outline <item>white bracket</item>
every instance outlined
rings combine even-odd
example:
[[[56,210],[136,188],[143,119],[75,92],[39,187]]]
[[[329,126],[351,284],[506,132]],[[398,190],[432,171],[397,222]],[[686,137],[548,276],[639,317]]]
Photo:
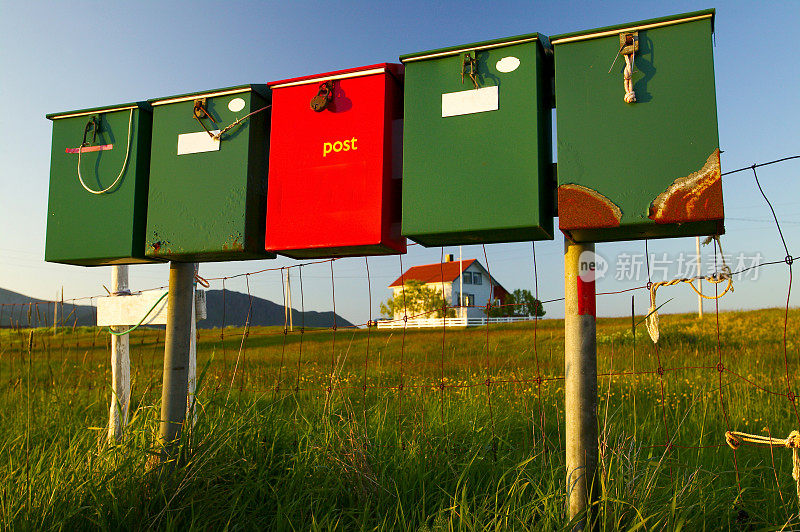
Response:
[[[154,290],[130,295],[120,295],[97,298],[97,326],[132,326],[137,324],[147,312],[167,290]],[[142,323],[142,325],[165,325],[167,321],[167,307],[169,296],[161,300]],[[205,291],[195,290],[195,313],[197,321],[207,318],[206,295]]]

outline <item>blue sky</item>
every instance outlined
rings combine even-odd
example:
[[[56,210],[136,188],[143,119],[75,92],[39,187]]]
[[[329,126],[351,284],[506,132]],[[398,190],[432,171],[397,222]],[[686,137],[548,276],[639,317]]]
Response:
[[[796,26],[800,16],[800,2],[635,2],[374,2],[108,2],[3,2],[0,6],[0,124],[0,286],[41,298],[53,298],[63,285],[66,298],[100,294],[110,280],[110,267],[88,268],[43,263],[51,125],[45,113],[138,100],[247,83],[256,83],[382,62],[396,62],[400,54],[532,32],[555,34],[716,7],[715,64],[723,171],[799,153],[800,69],[795,66],[797,53]],[[727,235],[722,238],[726,254],[775,260],[784,257],[768,208],[757,191],[750,171],[725,177],[724,187]],[[758,175],[775,206],[791,251],[800,244],[800,161],[763,168]],[[364,258],[339,260],[334,264],[336,309],[347,319],[363,323],[370,316]],[[776,307],[785,301],[787,276],[785,266],[766,267],[758,278],[738,281],[735,292],[721,301],[721,309]],[[532,288],[531,243],[485,246],[492,275],[507,288]],[[562,238],[558,234],[554,241],[536,243],[540,297],[545,300],[563,296]],[[305,308],[329,311],[332,302],[329,265],[304,268]],[[598,291],[613,291],[637,284],[614,279],[620,255],[644,254],[644,241],[598,245],[596,250],[612,264],[607,276],[598,283]],[[398,257],[369,259],[374,317],[380,300],[390,296],[386,286],[401,273]],[[296,263],[288,258],[271,261],[202,264],[200,273],[210,278]],[[140,289],[166,284],[166,265],[131,266],[131,288]],[[694,251],[694,239],[651,240],[648,251],[673,260]],[[250,277],[250,289],[256,295],[282,302],[279,272]],[[664,299],[675,297],[663,312],[695,310],[697,301],[687,286],[660,291]],[[599,298],[599,315],[620,315],[629,312],[631,294]],[[403,260],[404,267],[438,261],[443,251],[412,246]],[[464,257],[484,259],[481,246],[464,246]],[[636,292],[637,311],[647,310],[646,292]],[[549,316],[564,315],[561,302],[546,306]],[[226,287],[244,291],[244,281],[231,280]],[[298,285],[294,285],[294,303],[299,304]],[[458,248],[445,248],[444,253],[458,253]],[[674,263],[667,276],[676,274]]]

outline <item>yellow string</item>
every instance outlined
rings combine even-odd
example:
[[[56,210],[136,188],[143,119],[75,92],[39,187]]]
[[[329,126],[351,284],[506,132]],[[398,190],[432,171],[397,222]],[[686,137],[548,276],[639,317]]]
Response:
[[[732,449],[736,450],[743,442],[774,447],[783,447],[792,449],[793,453],[793,465],[792,476],[796,483],[796,491],[799,507],[800,505],[800,432],[794,430],[784,439],[780,439],[736,431],[726,431],[725,436],[726,442]]]
[[[719,299],[733,289],[731,271],[725,261],[719,236],[715,235],[709,238],[717,241],[719,248],[723,263],[721,272],[708,276],[699,276],[691,278],[681,278],[652,283],[650,287],[650,307],[649,312],[645,320],[646,327],[653,342],[657,343],[660,336],[658,325],[658,318],[656,300],[656,293],[659,287],[677,285],[675,284],[684,283],[688,284],[696,294],[705,299],[712,300]],[[723,292],[712,296],[703,295],[693,284],[693,280],[705,280],[710,283],[717,284],[727,281],[728,283]]]

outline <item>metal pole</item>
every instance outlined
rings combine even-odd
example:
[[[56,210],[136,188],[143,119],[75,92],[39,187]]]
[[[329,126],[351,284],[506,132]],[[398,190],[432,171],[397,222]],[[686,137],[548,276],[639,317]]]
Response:
[[[567,492],[570,519],[584,515],[575,525],[574,530],[584,530],[591,521],[592,503],[598,499],[600,486],[597,480],[598,447],[597,420],[597,371],[595,289],[594,270],[594,244],[577,244],[565,239],[565,400]]]
[[[193,282],[195,267],[193,263],[184,263],[170,262],[169,291],[167,310],[167,322],[165,338],[165,348],[160,429],[160,440],[162,447],[161,462],[174,464],[176,444],[180,437],[182,426],[186,416],[188,385],[188,372],[191,337],[191,324],[193,300]]]
[[[111,336],[112,393],[109,417],[108,436],[108,441],[113,442],[121,439],[124,428],[127,424],[130,398],[130,369],[129,334]],[[129,294],[128,265],[113,265],[112,270],[112,296],[119,296]],[[115,327],[111,329],[117,333],[125,327]]]
[[[697,276],[700,276],[702,271],[701,262],[700,241],[699,236],[696,239],[697,270]],[[701,319],[703,318],[703,297],[698,294],[698,318]],[[702,279],[698,279],[698,290],[702,295]]]

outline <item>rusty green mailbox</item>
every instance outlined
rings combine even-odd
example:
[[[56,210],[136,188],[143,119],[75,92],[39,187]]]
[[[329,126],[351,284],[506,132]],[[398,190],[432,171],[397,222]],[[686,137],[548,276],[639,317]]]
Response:
[[[53,127],[45,255],[45,261],[88,266],[149,262],[144,255],[144,241],[147,206],[148,172],[152,115],[148,103],[138,102],[111,106],[49,114]]]
[[[147,256],[164,260],[197,262],[257,259],[276,257],[264,250],[270,92],[264,85],[245,85],[236,87],[150,100],[153,110],[153,127],[145,251]]]
[[[560,229],[574,241],[607,241],[717,234],[724,233],[712,42],[714,10],[691,13],[552,37],[555,60],[558,180],[558,212]]]
[[[539,33],[400,56],[405,66],[402,216],[402,234],[423,245],[431,246],[548,239],[553,238],[553,204],[551,128],[552,74],[548,39]]]

